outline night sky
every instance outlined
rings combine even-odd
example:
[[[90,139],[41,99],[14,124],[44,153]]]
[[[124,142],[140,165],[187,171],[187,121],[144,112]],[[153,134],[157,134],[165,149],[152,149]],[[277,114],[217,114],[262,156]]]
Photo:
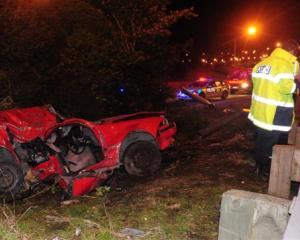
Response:
[[[236,38],[238,49],[255,47],[260,48],[268,46],[273,47],[277,41],[283,41],[292,38],[300,41],[300,0],[284,0],[280,1],[274,0],[257,0],[255,1],[239,0],[173,0],[170,8],[181,8],[195,6],[195,11],[199,16],[191,21],[181,20],[173,29],[173,39],[179,42],[183,42],[188,39],[193,39],[195,43],[195,51],[200,52],[204,51],[209,52],[215,52],[221,50],[232,50]],[[251,39],[245,35],[246,25],[255,23],[259,26],[258,35]]]

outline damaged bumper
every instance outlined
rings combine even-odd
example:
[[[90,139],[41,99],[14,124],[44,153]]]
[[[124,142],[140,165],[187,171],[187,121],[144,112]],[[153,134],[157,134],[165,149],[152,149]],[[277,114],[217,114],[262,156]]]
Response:
[[[167,148],[173,144],[175,140],[174,140],[173,136],[176,134],[177,130],[176,124],[174,123],[170,123],[169,125],[165,126],[159,128],[158,133],[158,138],[157,136],[159,146],[161,150],[163,150]]]

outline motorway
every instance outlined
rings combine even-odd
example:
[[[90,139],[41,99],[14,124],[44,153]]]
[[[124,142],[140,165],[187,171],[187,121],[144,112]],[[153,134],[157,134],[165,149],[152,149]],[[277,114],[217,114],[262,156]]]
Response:
[[[230,94],[228,98],[224,100],[219,98],[209,99],[215,106],[216,107],[226,108],[230,108],[232,105],[236,106],[240,106],[242,110],[242,108],[249,108],[250,106],[251,99],[251,95],[234,94]],[[190,108],[188,107],[195,108],[193,107],[199,108],[206,107],[208,106],[200,102],[193,100],[178,100],[174,99],[168,102],[172,105],[174,105],[179,106],[185,108]]]
[[[210,99],[211,102],[217,106],[224,106],[229,105],[233,103],[238,104],[236,103],[240,103],[242,107],[243,106],[248,105],[246,106],[250,107],[251,97],[251,95],[246,95],[230,94],[228,98],[224,100],[223,100],[219,98],[214,99]]]

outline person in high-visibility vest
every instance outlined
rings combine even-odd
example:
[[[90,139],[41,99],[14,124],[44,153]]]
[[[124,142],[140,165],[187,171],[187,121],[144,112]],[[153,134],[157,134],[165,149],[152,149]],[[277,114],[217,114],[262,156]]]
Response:
[[[248,118],[252,121],[256,128],[255,153],[255,158],[258,175],[264,179],[266,179],[269,175],[271,163],[272,149],[275,144],[283,144],[280,140],[283,135],[287,136],[287,134],[291,128],[294,120],[294,105],[293,94],[296,88],[295,79],[299,79],[299,64],[295,55],[298,53],[299,45],[294,41],[289,41],[284,46],[284,48],[277,48],[271,53],[269,57],[265,58],[257,64],[255,66],[252,71],[252,78],[253,86],[251,106]]]

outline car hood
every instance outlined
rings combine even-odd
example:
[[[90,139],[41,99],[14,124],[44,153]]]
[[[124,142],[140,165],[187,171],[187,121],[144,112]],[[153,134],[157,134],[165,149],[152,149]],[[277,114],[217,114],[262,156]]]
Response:
[[[198,90],[202,90],[204,88],[200,87],[199,88],[193,87],[186,87],[187,90],[193,93],[196,92],[198,92]]]
[[[1,126],[7,128],[12,135],[16,138],[22,141],[29,141],[34,139],[38,137],[43,137],[46,131],[57,123],[58,116],[53,112],[50,111],[51,106],[45,105],[46,106],[35,107],[29,108],[15,109],[0,111],[0,122]]]
[[[134,120],[151,117],[158,117],[164,115],[164,112],[140,112],[138,113],[130,114],[126,115],[122,115],[114,117],[109,118],[105,118],[98,121],[98,122],[103,123],[115,123],[123,121]]]

